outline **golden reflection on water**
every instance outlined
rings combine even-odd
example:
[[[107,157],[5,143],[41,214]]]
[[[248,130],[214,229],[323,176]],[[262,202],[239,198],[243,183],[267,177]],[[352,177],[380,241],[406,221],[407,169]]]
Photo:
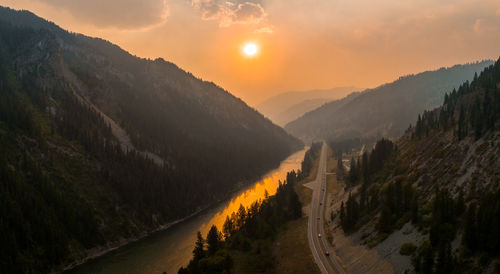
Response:
[[[232,213],[237,211],[242,204],[246,209],[253,203],[259,199],[263,200],[265,196],[265,191],[270,196],[275,194],[277,190],[280,181],[285,181],[287,172],[294,170],[300,169],[300,163],[302,162],[306,149],[297,152],[292,155],[283,162],[281,164],[279,168],[267,174],[250,188],[244,191],[239,195],[231,199],[225,208],[214,215],[210,221],[203,223],[200,228],[201,235],[206,235],[212,225],[216,225],[221,232],[222,228],[227,216],[230,216]]]

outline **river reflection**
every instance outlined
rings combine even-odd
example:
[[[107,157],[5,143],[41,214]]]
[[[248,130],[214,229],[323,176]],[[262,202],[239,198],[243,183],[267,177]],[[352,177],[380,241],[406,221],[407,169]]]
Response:
[[[220,230],[227,216],[237,211],[240,205],[247,207],[257,200],[264,198],[266,190],[270,196],[275,194],[280,180],[283,181],[286,177],[286,173],[292,170],[300,169],[300,164],[303,159],[306,149],[293,154],[283,161],[278,168],[268,173],[259,181],[244,190],[234,194],[232,198],[194,217],[145,239],[128,245],[70,271],[72,273],[176,273],[181,266],[185,266],[191,258],[197,231],[201,231],[204,237],[212,225],[216,225]]]
[[[264,199],[266,190],[270,196],[275,194],[277,190],[280,179],[282,182],[286,176],[286,172],[291,171],[289,170],[279,170],[271,172],[264,178],[250,188],[241,193],[230,201],[223,210],[218,212],[214,215],[212,219],[205,223],[200,227],[200,230],[204,236],[209,230],[212,225],[216,225],[221,232],[224,223],[226,219],[226,216],[230,216],[233,212],[237,212],[241,204],[247,209],[251,204],[260,199]]]

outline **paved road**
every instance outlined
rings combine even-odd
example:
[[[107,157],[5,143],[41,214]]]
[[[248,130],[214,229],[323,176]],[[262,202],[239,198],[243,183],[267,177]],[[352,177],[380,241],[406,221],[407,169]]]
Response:
[[[314,184],[311,206],[311,211],[309,215],[308,226],[308,235],[309,245],[313,254],[314,258],[322,273],[346,273],[339,263],[339,259],[332,251],[327,241],[324,231],[324,209],[326,198],[326,168],[327,148],[326,143],[323,142],[316,179]]]

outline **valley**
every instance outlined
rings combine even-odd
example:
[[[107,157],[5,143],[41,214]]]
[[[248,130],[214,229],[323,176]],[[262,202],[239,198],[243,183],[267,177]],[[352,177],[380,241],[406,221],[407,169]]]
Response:
[[[6,202],[3,215],[11,217],[0,224],[0,230],[8,236],[2,241],[3,267],[11,272],[36,272],[59,271],[96,255],[151,234],[227,198],[278,166],[281,161],[303,147],[302,143],[249,107],[244,102],[212,83],[205,82],[161,59],[151,60],[138,58],[104,40],[71,33],[27,11],[18,11],[0,7],[0,96],[0,170],[5,181],[0,194]],[[37,248],[48,251],[39,253]],[[17,210],[23,213],[11,215]]]
[[[98,1],[0,0],[0,235],[0,273],[142,273],[214,274],[219,273],[414,273],[431,274],[500,273],[500,60],[497,46],[500,42],[500,5],[494,1],[398,3],[394,0],[378,4],[355,2],[254,0],[132,1]]]

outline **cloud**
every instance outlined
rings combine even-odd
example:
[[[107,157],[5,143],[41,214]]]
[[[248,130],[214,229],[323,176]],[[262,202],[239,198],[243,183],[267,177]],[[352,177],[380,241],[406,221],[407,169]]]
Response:
[[[160,25],[166,22],[169,12],[166,0],[87,0],[83,1],[79,0],[37,0],[51,6],[62,9],[70,13],[77,20],[94,25],[98,27],[112,27],[120,29],[146,29]]]
[[[248,1],[240,0],[192,0],[192,5],[201,12],[202,19],[207,20],[218,20],[221,27],[227,27],[236,24],[259,24],[267,15],[262,5],[262,0],[246,0]]]
[[[263,18],[265,16],[265,12],[263,8],[258,4],[250,2],[245,2],[247,3],[239,4],[237,8],[234,12],[233,21],[247,24],[251,23],[255,24],[260,22]]]
[[[266,26],[268,27],[263,27],[255,30],[254,33],[259,34],[270,34],[274,33],[274,32],[273,28]]]

